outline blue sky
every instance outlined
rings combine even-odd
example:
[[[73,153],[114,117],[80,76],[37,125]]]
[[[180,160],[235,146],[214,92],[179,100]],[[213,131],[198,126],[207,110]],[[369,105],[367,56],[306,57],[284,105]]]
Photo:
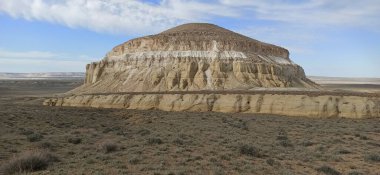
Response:
[[[149,1],[133,0],[0,0],[0,72],[84,72],[86,63],[100,60],[112,47],[133,38],[150,34],[154,34],[171,27],[188,22],[204,22],[213,23],[253,38],[287,48],[290,52],[292,60],[303,67],[307,75],[359,77],[380,77],[380,1],[376,0],[260,0],[213,0],[209,1],[191,0],[153,0]]]

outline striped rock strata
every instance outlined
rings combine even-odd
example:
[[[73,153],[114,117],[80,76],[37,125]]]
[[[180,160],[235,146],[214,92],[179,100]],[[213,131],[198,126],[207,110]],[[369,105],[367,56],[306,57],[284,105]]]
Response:
[[[95,62],[87,65],[85,84],[65,94],[67,97],[58,97],[46,100],[43,105],[138,109],[156,109],[168,111],[209,111],[238,113],[271,114],[293,116],[320,117],[342,117],[353,118],[380,117],[380,98],[378,94],[343,94],[320,91],[318,85],[306,78],[303,69],[290,60],[288,51],[283,48],[255,40],[211,24],[186,24],[168,30],[158,34],[134,39],[115,47],[99,62]],[[268,92],[272,89],[282,88],[281,92]],[[292,94],[290,90],[298,88],[304,89]],[[259,93],[259,88],[266,88]]]
[[[110,51],[100,62],[94,62],[86,66],[86,77],[85,84],[71,92],[72,94],[85,93],[163,91],[223,90],[242,89],[250,89],[256,87],[316,87],[317,85],[305,77],[303,69],[290,60],[288,50],[280,47],[258,41],[233,32],[215,25],[198,23],[194,24],[185,24],[168,30],[158,34],[134,39],[117,46]]]
[[[285,94],[262,93],[262,94],[200,94],[126,94],[92,95],[81,95],[55,98],[46,100],[43,104],[53,106],[65,106],[111,108],[140,109],[139,110],[155,109],[167,111],[191,111],[202,112],[211,111],[215,112],[238,113],[267,114],[323,118],[332,117],[357,118],[367,118],[380,117],[380,97],[371,97],[350,95],[346,96],[336,95],[327,95],[323,94],[319,95]]]

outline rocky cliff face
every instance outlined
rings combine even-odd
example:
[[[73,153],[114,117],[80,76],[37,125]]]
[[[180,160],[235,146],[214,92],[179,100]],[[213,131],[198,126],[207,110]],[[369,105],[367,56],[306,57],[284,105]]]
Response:
[[[280,115],[324,118],[333,117],[356,118],[363,118],[380,117],[380,97],[346,95],[348,96],[334,95],[312,95],[272,93],[254,94],[210,94],[200,93],[198,94],[119,94],[97,95],[81,95],[49,99],[44,102],[45,105],[56,106],[73,106],[90,107],[113,108],[138,109],[142,110],[153,109],[168,111],[189,111],[204,112],[208,111],[232,113],[272,114]]]
[[[53,106],[69,106],[92,107],[138,109],[156,109],[168,111],[201,111],[228,112],[235,113],[239,112],[259,114],[271,114],[293,116],[320,117],[342,117],[353,118],[380,117],[380,99],[378,94],[367,94],[325,91],[319,89],[318,85],[306,78],[302,68],[290,60],[288,51],[283,48],[255,40],[211,24],[186,24],[168,30],[158,34],[131,40],[116,47],[111,51],[100,61],[89,64],[86,68],[86,76],[84,85],[71,91],[64,97],[59,97],[46,100],[43,104]]]
[[[85,84],[71,92],[75,94],[82,93],[114,92],[171,91],[218,90],[249,89],[256,87],[301,87],[312,88],[318,86],[305,77],[303,69],[289,60],[289,51],[283,48],[255,40],[211,24],[186,24],[168,30],[158,34],[134,39],[115,47],[99,62],[95,62],[87,65]]]

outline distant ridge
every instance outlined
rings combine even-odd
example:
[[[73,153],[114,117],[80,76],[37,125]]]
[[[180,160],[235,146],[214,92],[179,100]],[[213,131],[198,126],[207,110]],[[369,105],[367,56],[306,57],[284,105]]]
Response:
[[[319,84],[379,84],[380,86],[380,78],[376,78],[360,77],[334,77],[316,76],[306,76],[310,79],[315,82]]]
[[[84,72],[50,72],[32,73],[14,73],[0,72],[0,79],[80,79],[84,78],[85,74]]]

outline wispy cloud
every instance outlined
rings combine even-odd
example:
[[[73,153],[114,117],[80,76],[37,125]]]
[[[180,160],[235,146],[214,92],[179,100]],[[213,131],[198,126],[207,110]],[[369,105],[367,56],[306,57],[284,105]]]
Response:
[[[56,60],[67,61],[92,61],[96,59],[89,57],[91,56],[83,55],[75,55],[64,53],[56,53],[45,51],[13,51],[7,50],[0,48],[0,59],[2,63],[5,60],[25,60],[30,59],[42,61],[52,61]]]
[[[89,62],[85,61],[75,60],[71,61],[65,60],[55,60],[33,59],[0,59],[1,61],[0,68],[0,72],[14,72],[19,73],[40,72],[85,72],[85,65]]]
[[[11,51],[0,48],[0,72],[48,72],[52,71],[59,72],[64,72],[68,71],[72,72],[79,71],[85,71],[85,65],[92,61],[98,60],[96,58],[92,58],[86,55],[75,55],[64,53],[56,53],[44,51]]]
[[[314,0],[294,1],[272,0],[230,0],[208,1],[208,2],[197,0],[162,0],[155,4],[150,2],[135,0],[63,0],[57,1],[41,0],[0,0],[0,11],[16,18],[20,18],[31,20],[45,21],[59,24],[74,28],[85,28],[99,32],[130,34],[138,33],[139,34],[157,32],[180,23],[199,21],[209,21],[216,17],[232,17],[256,19],[289,23],[301,25],[310,25],[314,26],[327,25],[364,26],[375,30],[380,29],[380,1],[376,0],[338,0],[334,1],[328,0]]]
[[[322,26],[328,25],[349,26],[360,26],[377,30],[380,28],[380,5],[380,1],[376,0],[320,0],[291,1],[275,0],[257,0],[253,1],[249,0],[220,0],[221,4],[232,7],[242,8],[245,12],[259,19],[277,21],[301,25]]]
[[[157,4],[150,3],[136,0],[68,0],[57,1],[39,0],[0,0],[0,11],[16,18],[21,18],[31,20],[47,21],[52,23],[56,23],[68,26],[73,28],[77,27],[84,28],[99,32],[118,33],[128,34],[135,33],[143,33],[155,31],[160,31],[170,26],[186,21],[194,21],[205,20],[211,16],[235,16],[238,14],[234,10],[219,4],[207,3],[198,1],[178,0],[164,0]]]

